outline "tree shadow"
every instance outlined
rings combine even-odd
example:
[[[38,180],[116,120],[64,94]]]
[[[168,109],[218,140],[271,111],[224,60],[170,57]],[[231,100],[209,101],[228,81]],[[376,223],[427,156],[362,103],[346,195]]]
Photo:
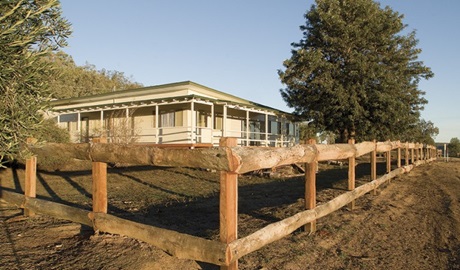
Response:
[[[214,194],[210,196],[195,198],[185,202],[176,202],[165,204],[154,204],[150,205],[142,216],[134,216],[130,217],[131,220],[141,222],[150,225],[196,236],[213,239],[218,239],[219,221],[219,194]],[[258,220],[262,225],[276,222],[282,219],[275,214],[276,209],[285,207],[295,204],[302,206],[304,199],[305,181],[303,176],[289,178],[273,181],[268,183],[252,184],[238,187],[238,212],[240,216],[244,215],[246,219],[251,219]],[[317,193],[334,191],[334,197],[347,191],[348,166],[344,166],[317,172]],[[370,181],[370,175],[371,169],[370,164],[363,163],[356,166],[356,178],[367,178],[362,181]],[[377,163],[377,173],[379,176],[385,174],[386,167],[386,163]],[[168,193],[174,194],[175,192],[168,191]],[[147,185],[153,188],[158,187]],[[303,211],[300,207],[298,211]]]
[[[24,193],[24,191],[22,187],[21,186],[20,180],[18,174],[17,167],[12,167],[13,180],[14,184],[14,188],[13,190],[19,193]]]
[[[132,181],[142,185],[146,188],[153,189],[171,196],[179,196],[185,200],[153,203],[147,206],[145,211],[131,211],[115,206],[109,202],[109,213],[130,220],[153,226],[209,239],[217,240],[219,231],[219,192],[200,197],[187,195],[171,188],[166,188],[129,174],[133,172],[143,172],[165,170],[171,170],[167,168],[163,168],[147,166],[134,166],[123,168],[109,168],[108,173],[117,174],[128,181]],[[263,181],[245,185],[240,185],[238,189],[238,209],[240,224],[244,225],[246,220],[257,225],[249,227],[239,226],[240,237],[246,235],[270,223],[276,222],[285,217],[276,213],[280,209],[296,206],[288,213],[304,210],[305,184],[304,175],[290,178],[278,179],[269,182]],[[74,179],[75,177],[92,175],[90,169],[81,171],[60,171],[54,172],[40,171],[36,174],[38,180],[50,197],[40,196],[47,200],[51,199],[67,205],[75,206],[79,208],[89,208],[87,206],[66,201],[64,196],[55,191],[46,180],[46,175],[58,176],[91,202],[92,194]],[[348,166],[338,166],[325,170],[320,170],[317,174],[317,194],[329,192],[332,197],[347,191]],[[175,174],[184,176],[188,178],[214,184],[219,184],[219,174],[211,174],[200,177],[191,169],[168,171]],[[359,163],[356,167],[356,178],[365,179],[361,181],[370,181],[371,167],[369,163]],[[386,167],[385,162],[377,162],[377,175],[385,175]],[[17,172],[13,172],[15,191],[22,192]],[[203,264],[203,269],[215,269],[207,264]],[[249,176],[241,176],[242,179]]]

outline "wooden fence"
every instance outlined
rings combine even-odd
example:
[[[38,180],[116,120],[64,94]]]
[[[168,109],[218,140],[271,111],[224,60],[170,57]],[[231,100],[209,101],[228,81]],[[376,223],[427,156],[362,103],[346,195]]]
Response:
[[[209,148],[183,149],[136,145],[106,144],[104,139],[96,139],[90,144],[47,144],[40,146],[29,145],[29,149],[36,155],[26,161],[25,195],[0,189],[1,198],[24,209],[24,213],[29,216],[39,213],[88,225],[99,231],[123,235],[141,240],[158,247],[179,258],[190,259],[220,265],[222,269],[238,269],[238,259],[266,245],[284,237],[303,226],[307,231],[314,232],[316,227],[316,220],[346,205],[353,209],[355,200],[366,193],[374,191],[382,184],[400,174],[410,171],[414,166],[429,162],[436,158],[436,147],[414,143],[386,142],[369,142],[327,145],[315,144],[313,140],[307,144],[284,148],[258,147],[236,147],[236,138],[221,138],[220,147]],[[141,165],[166,166],[177,166],[212,169],[220,171],[220,241],[214,241],[174,231],[138,223],[107,214],[107,163],[119,163],[117,162]],[[306,168],[305,173],[305,210],[285,219],[271,224],[243,238],[238,238],[237,232],[238,198],[238,175],[248,172],[268,168],[272,168],[296,163],[304,163]],[[45,157],[56,153],[71,158],[92,161],[93,192],[93,210],[89,211],[53,202],[35,198],[37,157]],[[316,171],[317,161],[348,160],[348,191],[320,206],[316,206]],[[370,154],[371,169],[370,174],[372,180],[368,183],[355,188],[355,158]],[[376,153],[385,153],[387,173],[377,180]],[[391,151],[397,151],[397,169],[391,170]],[[402,151],[404,151],[405,165],[402,167]]]

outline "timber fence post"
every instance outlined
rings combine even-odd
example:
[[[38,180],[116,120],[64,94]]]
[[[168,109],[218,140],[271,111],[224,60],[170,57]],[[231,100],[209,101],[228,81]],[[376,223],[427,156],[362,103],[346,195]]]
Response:
[[[31,156],[30,158],[26,159],[25,170],[25,197],[29,197],[34,198],[36,197],[36,179],[37,157],[35,156]],[[32,210],[25,208],[24,209],[24,215],[30,217],[34,216],[35,214]],[[26,143],[32,143],[33,139],[34,138],[28,138]]]
[[[391,171],[391,150],[387,152],[386,153],[386,173],[392,172]]]
[[[108,206],[107,197],[107,163],[101,162],[92,162],[92,181],[93,179],[92,188],[92,199],[93,203],[92,208],[94,213],[107,213]],[[100,138],[93,138],[93,143],[107,143],[107,138],[102,137]]]
[[[377,144],[375,139],[374,142],[374,150],[371,152],[370,153],[371,177],[371,181],[376,180],[377,178],[377,165],[376,156],[376,152]],[[377,188],[374,188],[373,193],[373,195],[377,195]]]
[[[219,205],[220,219],[220,241],[226,244],[228,244],[237,239],[238,225],[238,175],[239,174],[225,171],[220,171],[220,201]],[[219,147],[237,147],[237,138],[229,137],[221,137],[219,143]],[[238,261],[236,261],[227,266],[221,266],[220,269],[225,270],[238,270]]]
[[[408,166],[409,164],[409,153],[408,142],[406,142],[405,145],[405,165]]]
[[[401,166],[401,149],[400,142],[398,142],[397,155],[397,168],[400,168]]]
[[[348,171],[348,190],[351,191],[355,189],[355,179],[356,175],[355,171],[356,167],[356,154],[349,158]],[[350,202],[349,207],[350,210],[354,210],[355,206],[355,200],[354,200]],[[348,143],[352,145],[356,144],[355,143],[355,140],[353,139],[349,139]]]
[[[314,160],[309,163],[305,163],[305,208],[308,210],[316,208],[316,179],[317,159],[317,155]],[[310,234],[316,232],[316,220],[313,221],[305,225],[305,231],[308,231]],[[316,139],[308,139],[307,143],[312,145],[316,144]]]
[[[414,159],[414,147],[412,147],[411,150],[411,164],[414,164],[415,160]],[[414,143],[411,144],[414,145]]]

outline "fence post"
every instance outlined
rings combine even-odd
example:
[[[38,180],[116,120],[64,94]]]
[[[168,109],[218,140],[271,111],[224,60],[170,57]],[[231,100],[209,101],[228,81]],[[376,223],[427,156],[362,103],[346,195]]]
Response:
[[[397,149],[397,167],[400,168],[401,166],[401,147],[399,141],[398,144],[399,145]]]
[[[220,241],[224,243],[228,244],[237,239],[238,205],[238,174],[225,171],[220,171],[220,201],[219,205],[220,219]],[[233,147],[237,146],[237,139],[232,137],[221,137],[219,143],[219,147]],[[227,266],[221,266],[222,270],[229,270],[238,269],[238,261],[236,261]]]
[[[414,164],[415,160],[414,159],[414,148],[415,147],[411,148],[411,164]]]
[[[36,173],[37,157],[35,156],[29,157],[31,158],[26,159],[25,178],[25,197],[29,197],[34,198],[36,197]],[[30,217],[35,216],[35,214],[32,210],[25,208],[24,209],[24,215]]]
[[[386,173],[390,173],[391,171],[391,150],[387,152],[386,153]]]
[[[371,173],[371,181],[376,180],[377,178],[377,170],[376,153],[376,149],[377,145],[376,144],[376,140],[374,140],[374,151],[370,152]],[[374,188],[373,193],[375,195],[377,195],[377,188]]]
[[[355,179],[356,175],[355,171],[356,167],[356,155],[353,155],[353,156],[349,158],[348,173],[348,190],[351,191],[355,189]],[[353,200],[349,205],[350,210],[353,210],[355,207],[355,200]],[[352,145],[356,144],[355,143],[355,140],[353,139],[349,139],[348,143]]]
[[[315,159],[310,163],[305,163],[305,207],[307,210],[316,208],[316,176],[317,156]],[[305,231],[308,231],[310,234],[316,232],[316,220],[305,225]],[[307,143],[312,145],[316,144],[316,139],[308,139]]]
[[[385,153],[386,161],[386,172],[387,174],[391,172],[391,150]],[[391,183],[392,178],[389,178],[388,183]]]
[[[409,155],[408,142],[406,142],[405,145],[405,165],[408,166],[409,164]]]
[[[93,179],[92,188],[92,196],[93,204],[92,206],[93,212],[100,213],[107,213],[108,206],[107,199],[107,163],[101,162],[92,162],[92,181]],[[102,137],[100,138],[93,138],[93,143],[107,143],[107,138]]]

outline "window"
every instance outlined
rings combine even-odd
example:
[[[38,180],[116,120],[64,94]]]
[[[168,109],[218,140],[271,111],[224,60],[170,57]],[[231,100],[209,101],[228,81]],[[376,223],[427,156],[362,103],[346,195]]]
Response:
[[[220,116],[216,115],[215,118],[215,123],[214,128],[217,129],[222,129],[223,127],[223,120],[222,116]]]
[[[160,126],[163,127],[174,127],[175,125],[175,112],[162,112],[160,117],[161,119]]]
[[[207,127],[208,125],[208,116],[210,116],[210,115],[203,111],[197,111],[196,114],[196,118],[197,124],[196,122],[197,127]]]
[[[176,127],[183,126],[183,111],[174,111],[166,112],[162,111],[160,115],[160,127]]]
[[[281,124],[280,122],[272,121],[270,123],[270,133],[273,134],[281,134]]]

